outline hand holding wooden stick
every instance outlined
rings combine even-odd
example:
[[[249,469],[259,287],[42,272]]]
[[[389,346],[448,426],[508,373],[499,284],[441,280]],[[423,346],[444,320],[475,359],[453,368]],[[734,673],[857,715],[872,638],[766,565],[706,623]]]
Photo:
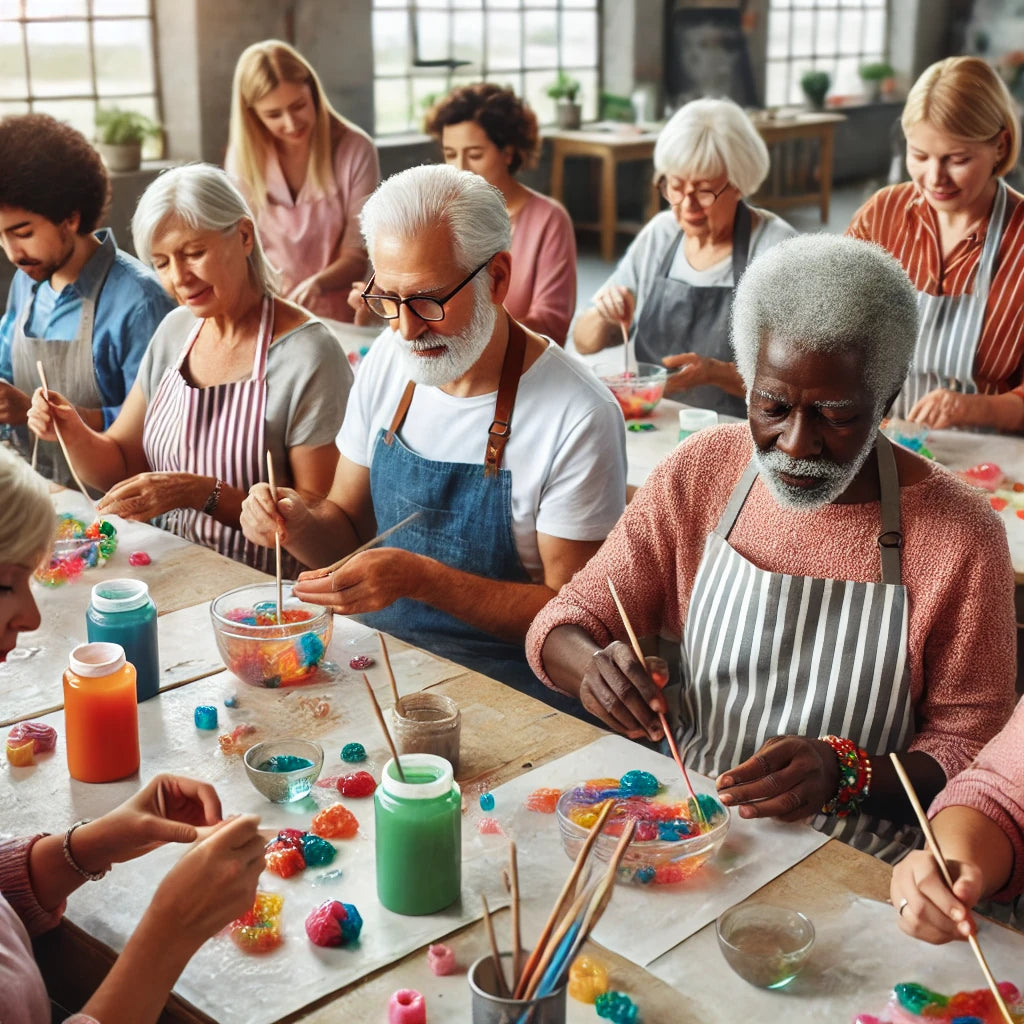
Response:
[[[52,418],[55,433],[73,479],[88,502],[91,508],[94,520],[98,521],[100,517],[94,501],[76,472],[56,418]],[[49,391],[44,369],[41,361],[37,360],[36,365],[42,387],[43,396],[49,403]],[[33,454],[33,468],[35,468],[36,449],[34,445]]]
[[[319,579],[329,575],[344,565],[358,554],[376,547],[393,534],[407,525],[420,516],[421,512],[415,512],[357,548],[331,565],[318,570],[307,578],[314,579]]]

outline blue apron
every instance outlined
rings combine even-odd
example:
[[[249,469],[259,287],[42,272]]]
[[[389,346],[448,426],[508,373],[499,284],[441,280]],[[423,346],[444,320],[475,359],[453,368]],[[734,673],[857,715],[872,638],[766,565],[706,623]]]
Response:
[[[494,580],[527,583],[532,582],[521,561],[514,539],[511,505],[512,473],[500,466],[502,453],[511,431],[511,416],[526,348],[526,334],[510,316],[508,344],[483,463],[436,462],[416,454],[403,444],[398,434],[412,401],[415,383],[408,383],[389,429],[378,431],[370,467],[370,485],[378,532],[382,532],[417,511],[418,518],[395,534],[389,545],[428,557],[456,569]],[[383,610],[358,616],[362,622],[509,685],[554,707],[579,715],[582,705],[571,697],[553,691],[538,680],[526,661],[524,645],[496,637],[426,603],[403,597]]]

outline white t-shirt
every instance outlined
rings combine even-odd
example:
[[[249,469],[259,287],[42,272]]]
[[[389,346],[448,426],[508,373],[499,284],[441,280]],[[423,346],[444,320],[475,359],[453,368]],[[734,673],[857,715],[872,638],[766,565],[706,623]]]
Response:
[[[626,483],[625,437],[622,414],[613,396],[585,366],[572,361],[550,341],[547,349],[521,378],[502,466],[510,471],[513,529],[518,555],[533,580],[543,577],[536,533],[569,540],[602,541],[623,513]],[[405,446],[422,457],[434,461],[482,464],[497,392],[467,398],[451,396],[438,388],[419,384],[399,435]],[[336,443],[342,455],[358,465],[370,467],[378,432],[389,427],[408,379],[399,349],[386,333],[378,339],[360,365]]]

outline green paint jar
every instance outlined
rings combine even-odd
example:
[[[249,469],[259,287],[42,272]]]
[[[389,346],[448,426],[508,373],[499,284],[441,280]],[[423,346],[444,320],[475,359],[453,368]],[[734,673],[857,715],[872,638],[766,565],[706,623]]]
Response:
[[[376,841],[375,855],[378,899],[385,908],[402,915],[426,915],[443,910],[459,898],[461,889],[461,794],[449,762],[439,756],[427,754],[402,755],[401,763],[407,782],[400,781],[393,759],[386,764],[374,797]]]

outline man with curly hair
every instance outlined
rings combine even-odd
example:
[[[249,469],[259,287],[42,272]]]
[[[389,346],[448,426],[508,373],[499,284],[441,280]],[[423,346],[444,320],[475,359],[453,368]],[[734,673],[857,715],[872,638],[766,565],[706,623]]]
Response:
[[[0,424],[12,425],[27,444],[26,419],[32,391],[40,384],[35,362],[43,363],[49,384],[74,403],[85,421],[99,431],[114,420],[133,382],[154,329],[175,304],[152,273],[136,259],[118,249],[110,229],[96,230],[107,211],[111,194],[109,176],[97,152],[79,131],[44,114],[5,117],[0,123],[0,246],[17,269],[0,326]],[[70,475],[57,445],[40,442],[39,469],[60,483],[70,482]]]

